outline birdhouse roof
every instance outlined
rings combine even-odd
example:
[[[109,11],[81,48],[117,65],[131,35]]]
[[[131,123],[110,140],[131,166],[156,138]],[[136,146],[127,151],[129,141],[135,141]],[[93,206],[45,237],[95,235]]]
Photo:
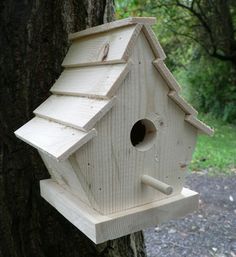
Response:
[[[53,94],[34,111],[35,117],[15,132],[16,136],[41,151],[59,160],[64,160],[96,135],[95,125],[112,107],[116,102],[115,96],[118,88],[128,73],[132,65],[130,58],[132,49],[141,30],[146,38],[156,58],[153,64],[167,83],[170,89],[168,96],[186,113],[185,121],[191,124],[201,132],[207,134],[212,134],[213,132],[209,127],[197,119],[197,111],[182,98],[179,94],[180,87],[175,79],[164,63],[165,54],[150,26],[155,23],[155,18],[127,18],[127,19],[116,21],[71,34],[69,38],[73,42],[62,64],[65,68],[61,75],[50,90]]]

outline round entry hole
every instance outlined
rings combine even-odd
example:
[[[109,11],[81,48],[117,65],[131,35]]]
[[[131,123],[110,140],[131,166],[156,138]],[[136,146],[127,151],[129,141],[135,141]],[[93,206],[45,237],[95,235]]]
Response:
[[[141,151],[145,151],[151,148],[154,143],[156,135],[156,128],[154,124],[150,120],[146,119],[142,119],[142,120],[137,121],[133,126],[131,130],[130,137],[131,142],[134,147]]]

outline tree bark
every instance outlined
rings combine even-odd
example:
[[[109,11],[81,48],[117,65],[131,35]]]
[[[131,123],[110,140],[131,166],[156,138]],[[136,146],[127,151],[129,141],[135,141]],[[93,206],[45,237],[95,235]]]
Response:
[[[113,20],[113,0],[80,0],[59,0],[49,1],[27,0],[23,1],[17,0],[3,0],[0,4],[0,45],[1,49],[0,68],[1,73],[0,80],[0,101],[1,105],[0,114],[0,240],[0,257],[73,257],[84,256],[88,257],[105,256],[145,256],[144,242],[142,232],[137,233],[96,246],[91,241],[72,225],[44,200],[40,197],[39,188],[39,180],[49,178],[48,173],[35,150],[14,137],[13,132],[33,116],[32,111],[49,96],[49,89],[62,71],[61,64],[69,45],[68,39],[68,33],[73,32]]]

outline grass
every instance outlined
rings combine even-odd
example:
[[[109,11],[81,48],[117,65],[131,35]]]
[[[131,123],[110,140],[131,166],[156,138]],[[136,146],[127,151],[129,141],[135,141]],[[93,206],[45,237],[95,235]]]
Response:
[[[215,133],[212,137],[201,135],[198,136],[197,144],[195,150],[192,161],[190,165],[190,171],[201,171],[205,170],[209,175],[229,174],[236,173],[236,126],[225,122],[221,119],[214,118],[210,115],[201,115],[200,113],[199,117],[200,119],[214,129]],[[189,99],[190,94],[188,85],[189,83],[186,78],[186,73],[183,69],[179,69],[181,70],[175,71],[175,75],[182,86],[182,91],[181,95],[186,99]]]
[[[234,125],[228,124],[219,119],[212,118],[211,116],[207,116],[199,115],[199,118],[213,128],[214,128],[215,132],[213,136],[209,137],[204,135],[199,136],[196,147],[192,162],[190,166],[190,170],[195,171],[200,171],[204,170],[208,171],[210,175],[221,174],[229,174],[236,173],[236,126]]]

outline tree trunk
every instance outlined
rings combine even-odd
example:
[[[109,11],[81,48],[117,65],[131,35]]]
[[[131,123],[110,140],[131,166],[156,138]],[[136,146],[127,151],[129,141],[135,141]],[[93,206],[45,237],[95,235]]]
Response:
[[[44,200],[39,195],[39,180],[49,178],[48,173],[36,151],[19,140],[12,133],[32,117],[32,111],[49,96],[49,89],[62,71],[61,66],[62,61],[68,48],[68,33],[84,29],[88,26],[94,26],[111,20],[113,15],[113,0],[85,0],[81,1],[71,0],[30,0],[21,1],[17,0],[2,0],[0,4],[0,27],[1,35],[0,39],[1,53],[0,64],[1,76],[0,101],[1,105],[0,114],[0,230],[0,257],[73,257],[84,256],[88,257],[105,256],[145,256],[144,244],[142,232],[137,233],[96,246],[76,228],[72,225]]]

